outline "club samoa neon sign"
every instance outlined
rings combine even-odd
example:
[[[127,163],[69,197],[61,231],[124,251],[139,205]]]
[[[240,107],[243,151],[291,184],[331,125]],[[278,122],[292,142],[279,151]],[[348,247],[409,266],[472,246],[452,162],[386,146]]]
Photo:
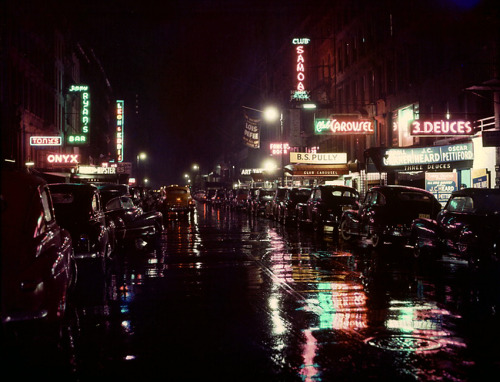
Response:
[[[291,43],[295,46],[296,68],[295,72],[296,80],[296,86],[292,93],[291,98],[294,100],[310,100],[309,92],[307,91],[305,86],[306,76],[305,66],[306,50],[305,46],[310,43],[310,38],[294,38]]]

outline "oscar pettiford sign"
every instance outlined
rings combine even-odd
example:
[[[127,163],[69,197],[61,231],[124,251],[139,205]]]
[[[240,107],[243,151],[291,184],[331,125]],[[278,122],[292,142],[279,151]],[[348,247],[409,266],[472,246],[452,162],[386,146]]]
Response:
[[[290,155],[290,163],[313,164],[343,164],[347,163],[347,153],[305,153],[291,152]]]

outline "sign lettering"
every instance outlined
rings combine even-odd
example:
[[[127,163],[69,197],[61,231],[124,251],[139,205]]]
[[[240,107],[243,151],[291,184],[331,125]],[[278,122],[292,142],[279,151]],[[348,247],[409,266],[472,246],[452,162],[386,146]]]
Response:
[[[62,137],[60,136],[54,136],[52,137],[48,136],[31,136],[30,139],[30,145],[33,146],[61,146],[62,144]]]
[[[411,123],[410,134],[413,136],[449,136],[472,135],[474,134],[474,130],[470,121],[458,120],[441,120],[437,121],[415,120]]]
[[[337,135],[360,134],[370,135],[374,134],[374,122],[371,120],[352,120],[332,118],[330,119],[316,119],[314,123],[315,128],[314,131],[316,135]]]

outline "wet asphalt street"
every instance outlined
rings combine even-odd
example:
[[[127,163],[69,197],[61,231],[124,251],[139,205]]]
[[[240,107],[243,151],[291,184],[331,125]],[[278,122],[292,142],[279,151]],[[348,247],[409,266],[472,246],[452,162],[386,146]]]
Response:
[[[128,249],[116,254],[105,278],[100,278],[90,267],[80,266],[78,282],[69,304],[66,329],[61,343],[51,343],[35,338],[14,338],[2,345],[2,370],[12,370],[22,381],[33,375],[82,381],[108,380],[173,381],[480,381],[489,380],[500,372],[499,325],[500,284],[497,271],[470,272],[465,264],[448,258],[432,263],[416,263],[407,249],[389,247],[375,251],[366,243],[342,244],[332,232],[321,234],[285,226],[262,217],[250,218],[244,212],[215,209],[200,204],[191,218],[169,221],[161,238],[154,247],[141,250]]]

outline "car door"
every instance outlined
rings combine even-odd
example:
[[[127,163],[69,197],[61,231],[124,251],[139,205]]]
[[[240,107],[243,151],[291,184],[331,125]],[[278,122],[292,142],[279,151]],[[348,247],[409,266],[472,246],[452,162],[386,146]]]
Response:
[[[366,194],[364,202],[362,206],[359,211],[359,224],[358,229],[361,234],[369,234],[375,225],[376,219],[377,210],[381,202],[382,196],[378,191],[370,191]]]
[[[443,242],[449,246],[452,246],[457,240],[463,228],[468,222],[470,213],[473,209],[473,199],[469,196],[452,196],[443,210],[438,213],[437,220]]]

